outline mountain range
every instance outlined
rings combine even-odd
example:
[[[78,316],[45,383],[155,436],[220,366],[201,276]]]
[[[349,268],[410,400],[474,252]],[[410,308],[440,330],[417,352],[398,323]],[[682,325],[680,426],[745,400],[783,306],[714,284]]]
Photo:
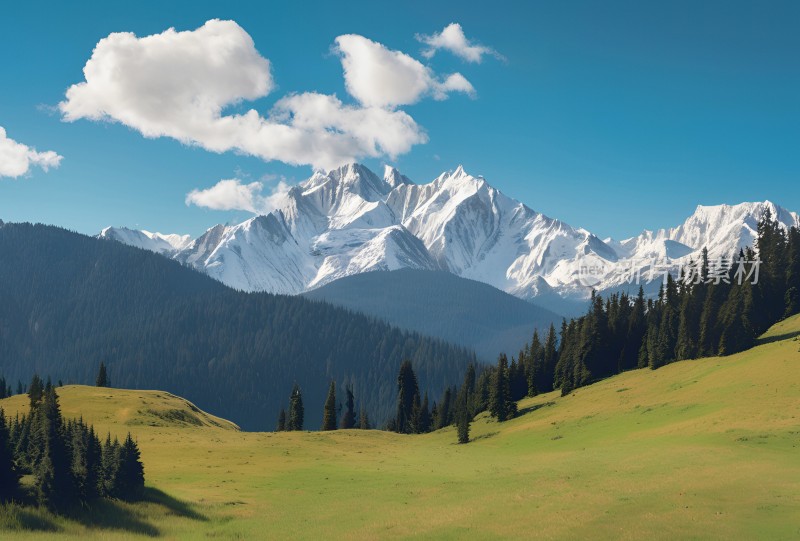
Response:
[[[741,247],[752,244],[760,215],[767,209],[786,228],[800,225],[799,216],[768,201],[730,205],[701,206],[679,226],[652,231],[624,240],[602,239],[591,232],[547,216],[503,194],[481,177],[468,174],[462,167],[443,173],[427,184],[416,184],[388,165],[382,178],[360,164],[351,164],[326,173],[318,172],[290,190],[272,213],[253,217],[237,225],[216,225],[197,238],[108,227],[99,236],[154,251],[195,268],[236,289],[298,295],[342,278],[379,270],[411,269],[449,272],[457,276],[481,282],[564,315],[582,310],[593,289],[601,292],[639,287],[630,285],[632,273],[639,273],[651,293],[661,277],[656,271],[699,259],[702,248],[708,248],[711,259],[730,256]]]

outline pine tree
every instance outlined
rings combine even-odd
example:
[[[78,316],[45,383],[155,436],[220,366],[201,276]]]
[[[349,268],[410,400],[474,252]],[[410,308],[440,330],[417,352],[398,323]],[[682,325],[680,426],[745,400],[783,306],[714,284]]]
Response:
[[[10,434],[4,412],[0,407],[0,502],[7,501],[16,495],[18,488],[19,476],[16,471],[14,463]]]
[[[56,510],[64,509],[76,500],[76,494],[71,473],[71,462],[67,446],[64,440],[63,425],[57,395],[54,388],[49,383],[45,388],[42,400],[36,414],[36,430],[39,435],[38,441],[42,443],[41,454],[35,466],[36,487],[37,499],[40,505]]]
[[[324,406],[322,430],[324,431],[337,430],[337,425],[336,396],[335,391],[335,382],[331,381],[327,397]]]
[[[141,461],[140,452],[137,445],[132,438],[129,432],[126,438],[120,448],[119,453],[119,465],[116,490],[117,496],[121,499],[129,501],[135,501],[141,499],[144,494],[144,469]]]
[[[539,379],[536,387],[539,393],[545,393],[554,390],[554,377],[555,367],[558,360],[557,337],[555,327],[551,324],[546,337],[542,355],[542,368],[538,373]]]
[[[287,420],[286,416],[286,412],[284,408],[281,408],[278,419],[276,431],[280,432],[287,430],[286,424]]]
[[[428,394],[426,393],[422,402],[416,411],[414,417],[414,428],[416,433],[426,433],[430,431],[431,427],[431,419]]]
[[[498,363],[494,373],[492,384],[490,399],[490,414],[500,422],[507,420],[509,416],[510,391],[508,377],[508,362],[505,354],[501,354],[498,359]]]
[[[464,407],[463,412],[458,419],[457,428],[458,444],[465,444],[470,441],[469,437],[470,429],[471,417],[466,410],[466,407]]]
[[[108,497],[118,497],[118,490],[117,492],[120,463],[120,445],[116,438],[112,441],[109,433],[102,448],[102,456],[101,463],[102,463],[100,484],[101,488],[101,495]]]
[[[101,362],[98,373],[96,379],[96,387],[108,387],[109,383],[105,363]]]
[[[354,393],[351,386],[346,386],[346,395],[345,410],[340,423],[340,428],[345,429],[351,429],[356,426]]]
[[[287,424],[286,429],[290,431],[299,431],[303,430],[304,422],[304,410],[301,391],[298,385],[295,384],[291,393],[290,400]]]
[[[406,360],[401,364],[397,380],[398,397],[397,402],[397,409],[395,419],[395,430],[400,433],[411,433],[413,430],[413,410],[415,397],[419,402],[419,389],[417,379],[410,361]]]
[[[42,400],[44,392],[44,385],[42,379],[36,374],[34,374],[29,387],[28,393],[30,404],[30,411],[32,416],[40,404]]]
[[[362,407],[359,414],[359,429],[363,430],[367,430],[371,429],[371,427],[368,415],[366,409]]]

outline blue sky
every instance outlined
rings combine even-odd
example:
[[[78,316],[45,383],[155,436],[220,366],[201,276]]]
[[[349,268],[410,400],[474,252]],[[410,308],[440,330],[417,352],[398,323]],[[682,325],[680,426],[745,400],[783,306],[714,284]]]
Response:
[[[419,183],[460,165],[536,210],[604,236],[629,237],[644,229],[677,225],[699,205],[770,199],[800,212],[800,4],[795,2],[490,2],[413,2],[283,3],[261,3],[146,2],[16,3],[4,6],[0,26],[0,124],[10,138],[41,151],[52,150],[64,157],[59,166],[46,172],[36,167],[19,178],[0,178],[0,220],[46,222],[93,234],[108,224],[196,235],[214,224],[247,218],[247,211],[221,211],[185,205],[186,193],[236,177],[246,183],[261,180],[268,191],[283,176],[290,184],[310,175],[311,166],[292,166],[231,151],[216,153],[166,137],[146,138],[137,130],[115,123],[81,119],[65,123],[57,108],[69,86],[84,81],[82,70],[98,41],[114,32],[134,32],[139,38],[167,30],[192,31],[214,18],[235,21],[251,37],[259,54],[270,61],[273,88],[267,96],[226,109],[236,113],[252,108],[264,114],[287,94],[313,92],[336,96],[346,106],[359,106],[345,87],[340,58],[330,49],[338,35],[356,34],[417,59],[442,77],[458,71],[474,86],[475,97],[454,91],[443,102],[428,98],[397,107],[423,128],[429,140],[392,159],[381,155],[361,160],[375,171],[388,162]],[[456,21],[470,40],[497,50],[505,60],[486,55],[481,63],[469,63],[443,50],[426,60],[415,34],[434,34]]]

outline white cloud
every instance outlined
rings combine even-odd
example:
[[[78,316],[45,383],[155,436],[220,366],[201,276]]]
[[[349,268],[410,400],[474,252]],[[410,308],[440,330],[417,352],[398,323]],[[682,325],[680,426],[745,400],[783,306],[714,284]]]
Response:
[[[388,49],[383,45],[359,35],[348,34],[337,37],[335,51],[340,55],[347,89],[349,93],[365,106],[382,107],[393,107],[415,103],[425,96],[431,96],[437,99],[445,99],[449,92],[456,91],[474,95],[476,90],[460,73],[452,74],[442,82],[431,69],[405,53]]]
[[[8,137],[4,128],[0,126],[0,177],[8,177],[15,178],[27,174],[32,166],[41,167],[45,172],[51,168],[58,168],[63,157],[52,151],[38,152],[33,148],[18,142]]]
[[[99,41],[84,69],[85,81],[71,86],[59,107],[65,121],[88,119],[120,122],[152,138],[165,136],[215,152],[236,151],[270,160],[277,160],[296,165],[308,164],[321,169],[329,169],[365,157],[395,156],[428,139],[425,133],[408,114],[372,106],[360,107],[346,105],[334,96],[308,93],[290,95],[278,101],[267,117],[252,109],[240,114],[222,114],[227,106],[266,96],[274,86],[269,61],[258,53],[250,36],[236,22],[212,20],[196,30],[177,32],[172,28],[160,34],[139,38],[131,33],[115,33]],[[449,79],[442,84],[442,92],[465,89],[466,80],[456,82]]]
[[[437,50],[442,49],[447,50],[459,57],[469,62],[480,63],[484,55],[491,55],[499,59],[504,58],[492,48],[470,42],[466,37],[460,24],[456,23],[451,23],[440,32],[429,35],[416,35],[417,40],[429,47],[421,53],[428,59],[434,56]]]
[[[215,185],[207,189],[201,190],[196,189],[187,194],[185,202],[187,206],[194,205],[215,210],[242,210],[256,214],[266,214],[279,207],[285,199],[290,187],[285,181],[281,180],[267,195],[263,195],[264,187],[263,182],[254,182],[246,184],[238,179],[221,180]]]

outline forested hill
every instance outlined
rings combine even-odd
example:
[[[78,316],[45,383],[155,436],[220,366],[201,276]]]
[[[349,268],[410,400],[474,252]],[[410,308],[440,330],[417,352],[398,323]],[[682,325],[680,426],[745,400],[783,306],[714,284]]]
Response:
[[[155,254],[113,242],[95,239],[51,226],[23,224],[0,224],[0,374],[10,381],[27,381],[34,371],[70,383],[92,383],[100,362],[106,362],[112,386],[163,389],[184,396],[204,409],[230,419],[246,429],[273,429],[281,406],[286,406],[293,383],[302,386],[308,428],[318,429],[329,381],[353,385],[357,402],[365,406],[373,420],[384,421],[394,409],[397,371],[404,357],[412,360],[423,389],[437,397],[450,382],[460,380],[467,365],[475,360],[474,353],[441,341],[406,332],[339,308],[301,298],[234,291],[205,276]]]
[[[325,301],[383,319],[392,325],[433,336],[474,349],[482,361],[495,362],[500,351],[515,354],[530,341],[534,328],[544,333],[552,323],[560,324],[562,316],[511,295],[484,283],[463,278],[449,272],[412,269],[369,272],[345,277],[304,294],[307,298]]]

